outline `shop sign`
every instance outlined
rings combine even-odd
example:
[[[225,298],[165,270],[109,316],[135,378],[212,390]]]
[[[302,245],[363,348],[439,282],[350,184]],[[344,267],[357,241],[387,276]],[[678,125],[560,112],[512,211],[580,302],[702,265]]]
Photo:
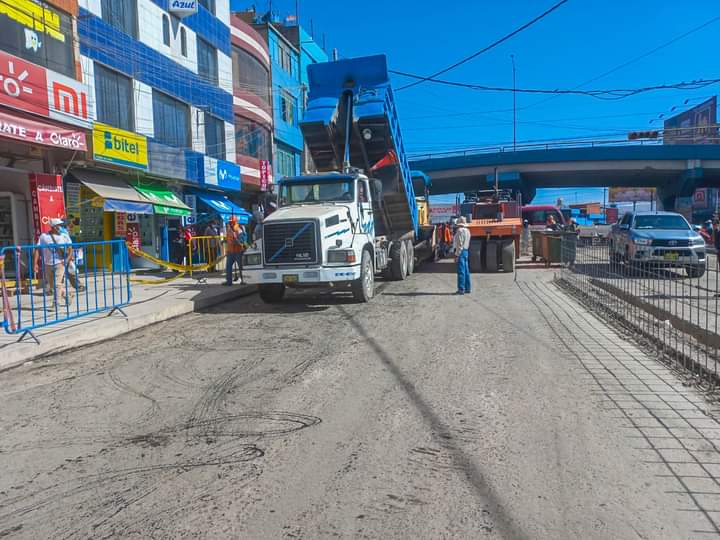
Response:
[[[7,53],[0,51],[0,104],[13,108],[51,118],[70,124],[89,127],[94,114],[89,102],[87,86],[80,82]]]
[[[126,225],[126,232],[125,234],[126,242],[130,244],[134,249],[139,250],[141,249],[141,244],[140,223],[136,221],[128,221]]]
[[[65,218],[65,204],[63,191],[62,178],[60,175],[39,174],[32,173],[29,177],[35,235],[36,239],[42,233],[50,231],[49,220],[56,218],[61,219]]]
[[[122,212],[114,212],[115,228],[115,237],[125,237],[127,229],[127,214]]]
[[[223,188],[240,191],[241,189],[241,181],[240,166],[234,163],[228,162],[229,161],[218,160],[217,165],[217,185]]]
[[[194,226],[197,222],[197,199],[195,195],[186,194],[184,197],[184,201],[186,205],[190,208],[191,212],[190,216],[183,217],[183,224],[186,226]]]
[[[268,160],[260,160],[260,190],[264,192],[268,191],[269,181],[269,169],[270,165]]]
[[[198,0],[170,0],[169,7],[169,12],[178,17],[181,18],[192,15],[197,13],[198,9]]]
[[[87,151],[87,145],[85,133],[74,129],[61,127],[37,121],[16,117],[0,112],[0,137],[7,138],[33,144],[79,151]]]
[[[449,221],[453,217],[459,215],[459,207],[456,205],[430,205],[430,219],[431,223],[444,223]]]
[[[708,206],[708,188],[703,188],[695,191],[693,197],[693,208],[700,209],[706,209]]]
[[[147,137],[95,122],[93,130],[93,155],[95,160],[146,170],[148,166],[147,143]]]

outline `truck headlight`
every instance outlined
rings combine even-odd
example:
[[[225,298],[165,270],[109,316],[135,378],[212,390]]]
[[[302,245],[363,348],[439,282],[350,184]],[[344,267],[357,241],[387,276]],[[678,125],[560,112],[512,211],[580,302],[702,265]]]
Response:
[[[356,263],[356,256],[354,251],[350,250],[328,250],[328,263]]]
[[[643,246],[647,246],[652,244],[652,240],[651,239],[643,238],[637,238],[632,241],[637,245]]]
[[[243,256],[243,266],[258,266],[262,264],[262,259],[260,253],[253,253],[251,254],[247,254]]]
[[[693,245],[700,246],[704,246],[705,244],[705,240],[701,237],[695,237],[697,238],[693,238],[692,241]]]

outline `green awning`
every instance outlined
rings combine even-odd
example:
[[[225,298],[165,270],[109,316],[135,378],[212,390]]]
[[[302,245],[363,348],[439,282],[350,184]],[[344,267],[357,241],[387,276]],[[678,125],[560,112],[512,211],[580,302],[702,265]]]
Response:
[[[147,199],[155,205],[156,213],[160,213],[168,215],[190,215],[191,209],[177,196],[166,187],[156,184],[144,184],[142,185],[133,185],[133,187]],[[170,213],[166,211],[159,211],[157,207],[183,210],[188,213]]]
[[[161,205],[154,205],[154,210],[155,214],[159,214],[163,215],[187,217],[191,215],[191,211],[182,208],[178,208]]]

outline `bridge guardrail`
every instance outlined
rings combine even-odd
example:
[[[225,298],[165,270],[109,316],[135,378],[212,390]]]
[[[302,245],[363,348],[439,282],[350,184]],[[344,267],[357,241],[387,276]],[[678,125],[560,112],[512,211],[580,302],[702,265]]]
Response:
[[[28,336],[40,343],[34,333],[37,329],[102,312],[125,314],[122,308],[131,302],[130,267],[127,247],[122,239],[102,242],[84,242],[46,246],[33,245],[9,246],[0,249],[0,293],[3,309],[3,328],[7,334],[21,334],[18,342]]]

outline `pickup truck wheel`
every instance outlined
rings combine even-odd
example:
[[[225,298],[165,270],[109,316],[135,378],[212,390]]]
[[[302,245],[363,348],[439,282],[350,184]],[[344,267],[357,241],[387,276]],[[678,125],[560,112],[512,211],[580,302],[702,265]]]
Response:
[[[400,281],[405,279],[407,275],[407,253],[405,245],[405,242],[399,241],[392,244],[390,251],[391,262],[390,267],[392,279],[396,281]]]
[[[516,253],[515,248],[515,240],[508,242],[504,243],[502,249],[502,261],[503,271],[507,273],[511,273],[514,271],[515,257]]]
[[[415,255],[414,246],[411,241],[408,240],[406,243],[407,261],[407,274],[408,276],[413,274],[415,266]]]
[[[280,302],[283,298],[285,293],[285,285],[281,284],[265,284],[263,285],[259,285],[259,293],[262,300],[266,303],[272,304]]]
[[[374,272],[373,265],[369,251],[364,250],[362,254],[361,264],[360,277],[352,282],[352,293],[355,301],[361,303],[366,303],[370,301],[374,294]]]
[[[702,277],[705,273],[706,269],[705,265],[691,265],[686,267],[686,272],[689,278],[698,278]]]

